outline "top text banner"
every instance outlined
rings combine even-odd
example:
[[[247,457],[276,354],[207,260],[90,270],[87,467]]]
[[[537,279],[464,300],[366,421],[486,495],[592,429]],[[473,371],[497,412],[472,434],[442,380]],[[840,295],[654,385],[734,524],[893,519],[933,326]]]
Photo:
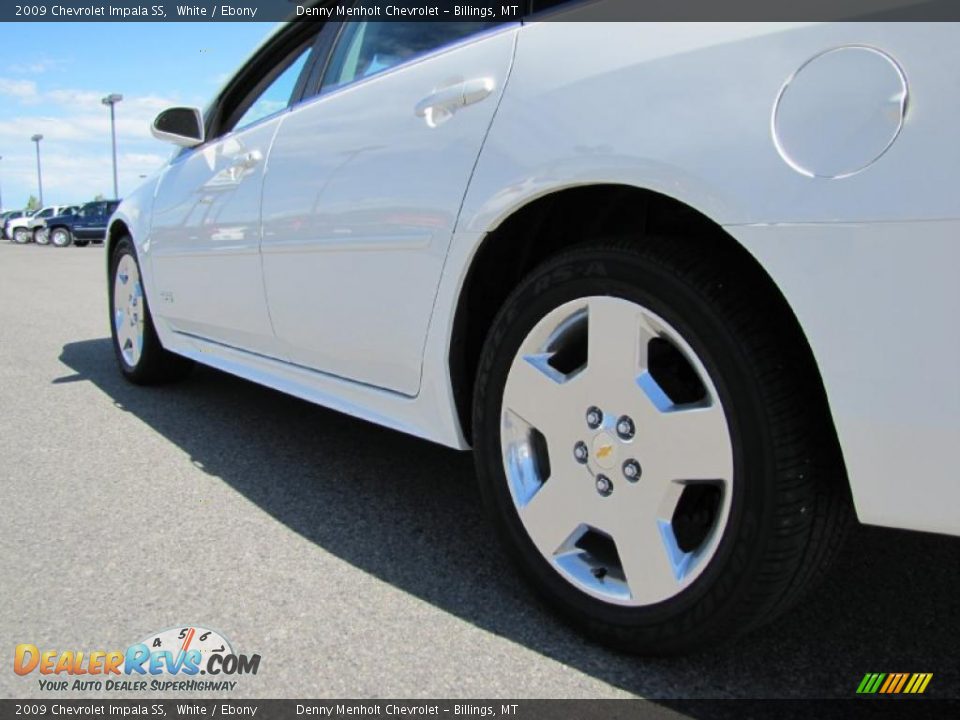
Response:
[[[824,21],[841,20],[916,21],[960,21],[960,0],[575,0],[568,2],[553,0],[507,0],[503,2],[448,2],[444,0],[397,0],[393,3],[377,0],[231,0],[35,0],[5,0],[0,6],[0,22],[145,22],[208,21],[212,22],[317,21],[397,21],[454,22],[464,20],[493,22],[530,21]]]

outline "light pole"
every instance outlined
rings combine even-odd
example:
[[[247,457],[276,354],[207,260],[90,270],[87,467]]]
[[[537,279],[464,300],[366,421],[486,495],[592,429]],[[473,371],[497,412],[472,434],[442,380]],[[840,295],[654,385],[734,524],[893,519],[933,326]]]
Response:
[[[114,199],[119,199],[117,168],[117,154],[115,124],[115,104],[123,100],[122,94],[112,93],[102,98],[102,104],[110,106],[112,147]]]
[[[39,202],[41,209],[44,205],[43,200],[42,179],[40,156],[40,141],[45,137],[41,134],[36,134],[31,137],[31,141],[35,142],[36,146],[37,170],[39,198]]]

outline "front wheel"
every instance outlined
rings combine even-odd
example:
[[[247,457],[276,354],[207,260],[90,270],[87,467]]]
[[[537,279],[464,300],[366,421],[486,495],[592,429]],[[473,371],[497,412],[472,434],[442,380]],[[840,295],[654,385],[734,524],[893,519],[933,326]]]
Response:
[[[27,244],[31,239],[31,233],[27,228],[23,227],[14,228],[13,235],[13,239],[16,244]]]
[[[119,239],[111,258],[109,302],[113,345],[117,361],[122,374],[134,384],[153,384],[183,377],[189,372],[193,365],[192,361],[167,351],[162,346],[155,330],[146,296],[143,289],[139,264],[130,237]]]
[[[607,644],[633,651],[658,654],[682,652],[738,634],[780,613],[822,569],[849,517],[842,468],[824,436],[809,372],[797,345],[775,325],[755,321],[762,313],[744,290],[707,260],[682,254],[669,242],[640,249],[619,246],[573,251],[535,270],[505,303],[490,332],[481,357],[474,396],[474,442],[481,494],[522,574],[547,601],[581,629]]]
[[[70,231],[65,228],[59,227],[53,229],[50,233],[50,242],[57,247],[66,247],[70,245],[72,241],[72,237]]]
[[[36,228],[33,232],[33,238],[35,243],[39,245],[48,245],[50,241],[50,236],[49,229],[43,227],[41,228]]]

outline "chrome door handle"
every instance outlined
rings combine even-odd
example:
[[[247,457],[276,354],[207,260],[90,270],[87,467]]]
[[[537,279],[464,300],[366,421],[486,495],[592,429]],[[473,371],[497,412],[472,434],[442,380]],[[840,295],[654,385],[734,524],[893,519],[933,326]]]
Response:
[[[416,104],[414,109],[417,117],[424,117],[429,125],[433,127],[447,120],[459,108],[479,102],[491,94],[495,86],[494,80],[490,78],[477,78],[443,88],[429,95]]]
[[[263,157],[261,151],[255,150],[243,154],[236,158],[232,165],[232,167],[240,169],[249,169],[254,167],[259,164]]]
[[[493,78],[479,78],[463,82],[463,106],[470,105],[479,102],[487,97],[493,92],[495,85]]]
[[[442,110],[452,112],[463,103],[463,82],[444,88],[429,95],[421,100],[415,107],[415,114],[419,117],[425,117],[432,111]]]

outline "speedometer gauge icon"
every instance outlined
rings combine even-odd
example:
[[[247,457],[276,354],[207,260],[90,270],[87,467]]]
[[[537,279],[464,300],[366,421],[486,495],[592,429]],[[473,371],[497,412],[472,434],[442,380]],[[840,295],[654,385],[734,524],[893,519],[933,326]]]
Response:
[[[171,653],[173,657],[178,657],[190,651],[199,651],[200,659],[197,665],[201,668],[207,667],[207,662],[211,655],[233,655],[233,650],[231,644],[222,634],[217,631],[197,625],[176,627],[153,633],[143,638],[140,642],[148,647],[151,653],[167,651]],[[205,674],[205,670],[201,670],[200,674]]]

